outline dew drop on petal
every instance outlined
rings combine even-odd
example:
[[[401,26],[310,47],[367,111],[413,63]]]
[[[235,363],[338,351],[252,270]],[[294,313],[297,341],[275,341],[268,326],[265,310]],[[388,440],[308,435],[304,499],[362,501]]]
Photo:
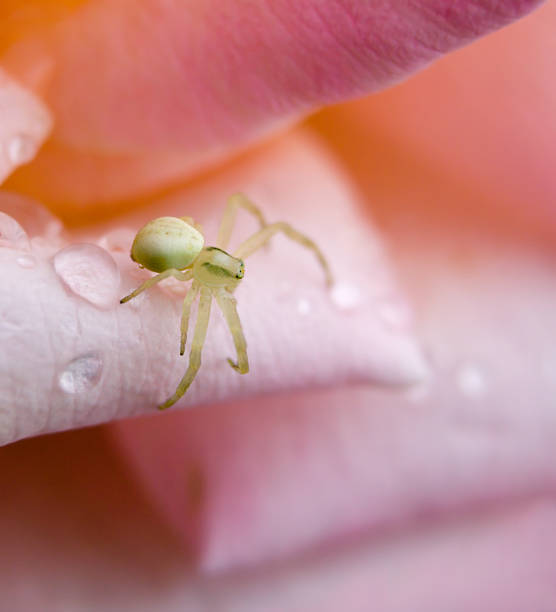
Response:
[[[0,248],[3,247],[22,250],[29,250],[29,240],[25,231],[17,221],[6,213],[0,212]]]
[[[305,298],[300,298],[297,303],[297,311],[300,315],[305,316],[309,314],[310,314],[311,310],[312,310],[311,303]]]
[[[6,149],[8,157],[11,163],[15,165],[20,165],[29,161],[33,158],[36,151],[36,145],[32,137],[22,133],[13,136],[6,145]]]
[[[467,363],[459,367],[456,373],[456,382],[459,389],[464,395],[470,398],[477,398],[483,396],[487,389],[487,383],[483,372],[475,364]]]
[[[30,238],[40,236],[50,239],[58,238],[63,228],[61,221],[56,217],[44,206],[35,200],[29,197],[7,191],[0,191],[0,211],[12,216],[17,217],[18,221],[25,230]]]
[[[34,257],[30,255],[22,255],[16,259],[16,261],[20,267],[25,268],[31,268],[35,266],[36,265],[36,261]]]
[[[102,373],[103,365],[102,357],[97,353],[89,353],[74,359],[66,365],[58,377],[58,382],[59,386],[65,393],[72,394],[76,394],[87,391],[94,387],[99,381]]]
[[[98,307],[107,308],[117,303],[119,298],[118,294],[120,283],[120,274],[116,263],[108,252],[97,245],[84,243],[69,246],[56,253],[53,260],[54,267],[56,272],[71,291]]]
[[[339,282],[333,286],[330,292],[331,298],[336,307],[342,310],[348,311],[356,308],[360,305],[361,299],[361,293],[359,287],[353,284],[343,282]]]

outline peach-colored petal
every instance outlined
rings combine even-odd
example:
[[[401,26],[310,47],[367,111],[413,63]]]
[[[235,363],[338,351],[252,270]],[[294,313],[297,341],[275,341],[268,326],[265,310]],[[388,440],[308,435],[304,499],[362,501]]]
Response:
[[[98,223],[100,219],[113,216],[115,211],[125,212],[137,207],[147,192],[150,202],[170,186],[175,188],[175,178],[182,173],[184,166],[183,154],[177,153],[166,155],[152,154],[112,156],[76,150],[48,141],[32,165],[24,166],[9,179],[7,186],[10,190],[29,195],[45,203],[69,224],[83,226],[89,223]]]
[[[118,222],[131,228],[129,233],[104,228],[73,236],[70,247],[61,239],[31,239],[31,254],[14,247],[0,249],[3,278],[0,288],[1,343],[4,349],[0,354],[1,439],[3,443],[30,435],[96,423],[133,414],[150,412],[172,393],[185,370],[188,358],[179,356],[179,317],[184,289],[178,284],[159,287],[123,306],[116,302],[147,277],[128,256],[133,233],[150,217],[191,214],[203,224],[206,235],[215,237],[226,196],[242,187],[263,206],[269,219],[286,219],[315,238],[328,255],[339,285],[330,294],[325,287],[324,276],[311,254],[277,236],[272,247],[246,262],[246,276],[236,294],[249,348],[251,373],[239,377],[225,361],[234,349],[223,319],[214,312],[204,353],[202,369],[181,405],[187,405],[294,388],[335,385],[357,380],[372,380],[381,384],[406,385],[423,378],[428,373],[420,351],[412,340],[410,310],[393,282],[379,239],[355,207],[357,199],[337,167],[313,139],[300,136],[272,147],[255,162],[240,166],[206,184],[158,202],[155,207]],[[239,217],[234,243],[257,228],[248,215]],[[394,322],[381,311],[384,306],[399,310],[402,316]],[[311,203],[320,202],[324,208],[316,217]]]
[[[556,225],[556,184],[554,166],[556,155],[556,82],[554,78],[554,64],[556,56],[556,5],[549,2],[531,17],[446,58],[407,83],[371,98],[347,105],[329,113],[323,121],[343,139],[349,138],[343,127],[346,121],[353,124],[352,133],[359,135],[364,128],[368,138],[389,138],[393,147],[415,157],[415,165],[432,164],[439,175],[462,183],[462,190],[473,190],[486,208],[494,209],[499,214]]]
[[[459,0],[447,6],[443,0],[423,0],[417,3],[366,2],[339,0],[323,3],[319,0],[262,0],[242,4],[231,0],[216,0],[186,4],[156,0],[99,0],[86,4],[53,27],[47,27],[41,34],[21,40],[6,53],[4,60],[17,75],[34,83],[56,115],[55,139],[74,148],[118,157],[154,153],[166,156],[182,155],[182,164],[173,177],[186,175],[321,106],[380,89],[399,80],[447,52],[524,15],[538,5],[540,0],[513,0],[478,2]],[[50,62],[51,66],[37,84],[37,63]],[[112,192],[108,181],[102,200],[124,197],[121,191]],[[57,175],[57,200],[69,199]],[[71,191],[72,175],[64,165],[59,169],[67,179]],[[94,197],[85,198],[87,203],[98,203],[98,190]],[[151,175],[153,188],[161,181]],[[129,196],[137,188],[130,184]],[[43,170],[37,167],[40,182]]]

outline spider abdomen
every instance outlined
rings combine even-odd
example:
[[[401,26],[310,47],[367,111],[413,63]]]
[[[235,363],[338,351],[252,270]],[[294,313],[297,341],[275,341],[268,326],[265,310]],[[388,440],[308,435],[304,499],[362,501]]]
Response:
[[[131,258],[144,267],[154,272],[162,272],[171,268],[182,270],[190,266],[202,250],[204,245],[203,235],[196,229],[180,218],[174,217],[160,217],[149,222],[138,232],[134,240],[131,251]]]

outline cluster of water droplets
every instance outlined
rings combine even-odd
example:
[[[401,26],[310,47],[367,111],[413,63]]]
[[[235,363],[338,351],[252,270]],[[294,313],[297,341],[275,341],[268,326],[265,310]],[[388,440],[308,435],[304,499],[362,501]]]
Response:
[[[486,396],[489,390],[489,382],[485,370],[478,362],[467,360],[462,360],[454,364],[438,362],[432,364],[433,373],[430,378],[406,390],[404,394],[411,403],[423,403],[433,396],[433,393],[438,393],[437,398],[444,396],[446,392],[451,393],[455,392],[469,401],[477,401]]]
[[[0,192],[0,254],[13,255],[15,262],[23,269],[34,268],[39,261],[50,261],[56,273],[67,288],[76,295],[101,308],[113,305],[118,300],[120,279],[119,270],[114,260],[106,250],[94,244],[75,244],[63,248],[62,224],[50,212],[30,199],[6,192]],[[99,351],[89,351],[76,357],[61,367],[57,376],[57,385],[66,394],[73,395],[87,392],[100,382],[103,369],[103,357]],[[20,150],[13,153],[23,154]],[[127,241],[128,236],[121,239]]]
[[[66,287],[77,296],[100,308],[111,308],[120,297],[120,275],[119,268],[113,256],[127,258],[134,233],[131,229],[116,229],[99,238],[98,244],[88,243],[73,244],[56,250],[51,259],[54,270]],[[28,199],[6,198],[4,194],[0,195],[0,247],[17,251],[16,262],[23,268],[32,268],[36,262],[34,251],[42,248],[45,243],[56,246],[60,245],[61,223],[46,210]],[[361,308],[363,302],[368,301],[372,306],[375,314],[388,329],[405,330],[411,325],[412,314],[406,301],[393,294],[380,296],[366,300],[360,285],[340,280],[329,290],[329,301],[339,311],[351,313]],[[103,358],[98,352],[92,352],[75,358],[63,367],[58,377],[58,385],[65,393],[76,394],[88,390],[97,384],[100,379],[103,367]],[[484,374],[480,368],[471,363],[464,363],[450,375],[454,386],[465,396],[471,399],[478,398],[485,394],[487,386]],[[299,316],[310,316],[314,309],[313,297],[297,294],[294,305]],[[408,391],[406,397],[413,402],[423,402],[430,394],[430,383],[426,382]],[[25,220],[26,229],[10,213],[20,212]],[[23,155],[21,142],[14,150],[13,154]],[[282,293],[292,294],[292,287],[282,288]]]
[[[5,191],[1,191],[0,196],[0,249],[10,249],[17,252],[16,261],[22,268],[31,268],[36,265],[37,259],[53,253],[62,244],[62,223],[45,208],[33,200],[23,196]]]
[[[344,312],[350,312],[356,310],[361,304],[361,293],[357,285],[345,282],[336,283],[329,291],[329,299],[331,304],[338,310]],[[304,317],[310,315],[313,311],[314,306],[312,301],[309,297],[301,295],[296,301],[296,310],[299,315]]]
[[[120,276],[119,268],[111,254],[104,247],[89,243],[79,243],[63,247],[62,223],[46,209],[39,204],[28,198],[2,191],[0,195],[0,249],[9,249],[15,252],[15,260],[19,266],[25,269],[33,268],[39,260],[51,259],[54,270],[66,287],[76,295],[101,308],[107,308],[113,306],[119,298]],[[128,250],[132,239],[129,231],[119,230],[103,237],[107,247],[115,251]]]

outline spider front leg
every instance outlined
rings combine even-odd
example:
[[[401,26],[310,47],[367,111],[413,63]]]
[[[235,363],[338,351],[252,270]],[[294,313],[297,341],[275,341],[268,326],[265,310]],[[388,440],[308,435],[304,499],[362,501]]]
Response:
[[[192,277],[192,272],[189,270],[182,272],[174,268],[170,268],[161,273],[160,273],[149,279],[128,295],[120,300],[120,304],[123,304],[134,298],[141,293],[163,280],[172,276],[181,281],[189,281]]]
[[[237,354],[237,363],[228,357],[228,362],[234,370],[241,374],[246,374],[249,370],[247,351],[247,346],[238,314],[236,306],[236,300],[230,292],[225,289],[218,289],[213,292],[219,306],[222,311],[230,330],[233,339]]]
[[[327,286],[333,285],[333,278],[327,261],[322,252],[315,242],[286,223],[282,222],[278,222],[266,226],[254,234],[242,243],[234,253],[234,257],[238,258],[243,260],[263,246],[276,234],[281,232],[292,240],[313,251],[323,269],[325,276]]]
[[[238,209],[243,208],[249,212],[257,218],[261,227],[264,228],[267,224],[264,216],[260,208],[253,204],[244,194],[238,193],[229,197],[220,226],[216,245],[221,249],[226,250],[236,218]]]
[[[190,353],[188,369],[179,384],[174,394],[162,404],[158,406],[158,410],[164,410],[176,403],[185,393],[193,381],[201,365],[201,353],[206,337],[210,315],[212,296],[210,289],[203,286],[200,290],[200,300],[192,345]]]
[[[181,322],[180,356],[184,354],[187,337],[190,313],[192,304],[200,290],[200,284],[196,281],[194,281],[191,286],[183,302]]]

